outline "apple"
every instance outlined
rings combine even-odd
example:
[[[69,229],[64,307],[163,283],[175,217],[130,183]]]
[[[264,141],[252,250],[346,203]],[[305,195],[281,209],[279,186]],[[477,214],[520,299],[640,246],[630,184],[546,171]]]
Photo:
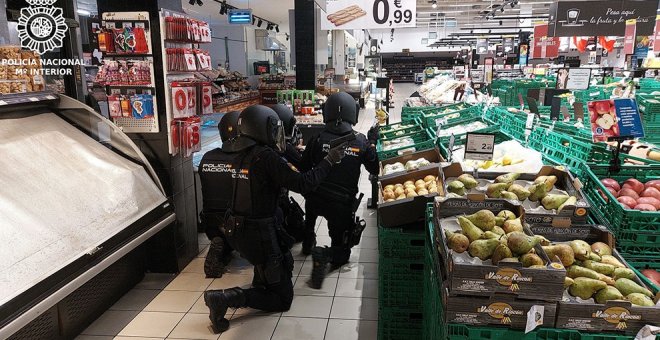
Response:
[[[601,115],[608,113],[610,110],[610,103],[606,101],[597,101],[594,106],[596,112]]]

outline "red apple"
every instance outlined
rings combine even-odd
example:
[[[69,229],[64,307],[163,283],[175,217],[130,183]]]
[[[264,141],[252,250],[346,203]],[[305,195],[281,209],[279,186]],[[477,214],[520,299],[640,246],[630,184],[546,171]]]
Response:
[[[629,178],[631,179],[626,180],[623,185],[622,188],[630,187],[632,189],[637,193],[640,194],[644,189],[644,184],[639,181],[639,180],[633,178]]]
[[[632,209],[643,211],[657,211],[657,209],[653,206],[649,204],[638,204]]]
[[[635,207],[637,204],[636,199],[633,198],[628,196],[621,196],[617,198],[617,201],[629,207]]]
[[[594,106],[596,112],[601,115],[609,112],[610,110],[610,103],[606,101],[597,101]]]
[[[603,178],[605,179],[601,179],[601,183],[606,187],[612,188],[618,192],[621,188],[618,182],[615,180],[611,178]]]
[[[651,269],[645,269],[641,271],[641,273],[656,285],[660,286],[660,274],[658,271]]]

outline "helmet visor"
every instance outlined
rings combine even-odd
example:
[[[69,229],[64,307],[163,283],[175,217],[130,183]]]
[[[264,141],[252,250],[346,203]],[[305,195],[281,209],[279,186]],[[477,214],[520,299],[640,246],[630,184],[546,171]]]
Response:
[[[284,127],[281,121],[278,120],[276,126],[275,125],[274,138],[274,146],[278,152],[283,153],[286,149],[286,141]]]

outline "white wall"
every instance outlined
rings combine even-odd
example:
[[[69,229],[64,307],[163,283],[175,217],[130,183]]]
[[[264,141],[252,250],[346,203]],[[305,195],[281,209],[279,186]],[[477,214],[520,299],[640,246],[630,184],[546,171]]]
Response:
[[[209,49],[212,59],[212,64],[214,68],[221,64],[224,68],[228,53],[230,70],[247,74],[246,51],[246,43],[244,26],[240,25],[212,25],[212,44],[203,47]],[[225,45],[225,36],[227,39],[227,49]]]

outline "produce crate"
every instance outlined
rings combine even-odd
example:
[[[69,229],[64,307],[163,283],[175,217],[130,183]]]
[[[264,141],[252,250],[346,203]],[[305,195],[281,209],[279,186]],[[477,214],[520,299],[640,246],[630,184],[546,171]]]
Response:
[[[424,271],[423,311],[424,318],[423,321],[423,339],[444,339],[444,328],[442,325],[443,321],[442,304],[440,290],[440,282],[439,261],[437,249],[434,247],[435,243],[435,239],[433,223],[433,205],[429,204],[427,208],[426,233],[425,232],[426,239]]]
[[[623,236],[623,240],[619,241],[618,246],[622,253],[626,255],[649,255],[648,251],[652,251],[657,248],[657,244],[648,248],[644,241],[652,240],[647,236],[651,233],[660,234],[658,227],[660,223],[660,212],[648,212],[624,209],[599,180],[606,178],[612,178],[620,182],[624,181],[629,178],[635,178],[643,182],[655,179],[660,179],[660,165],[646,165],[634,166],[624,165],[618,173],[611,173],[608,165],[585,164],[583,167],[584,171],[583,182],[584,186],[583,191],[592,205],[592,210],[599,223],[606,225],[617,237]],[[660,258],[658,252],[654,254]],[[603,193],[608,198],[603,198]]]
[[[379,134],[379,139],[386,140],[390,140],[402,137],[413,134],[418,131],[422,130],[422,127],[417,124],[406,124],[401,127],[395,130],[387,131],[388,132],[381,131]]]
[[[527,333],[524,331],[498,327],[478,327],[462,324],[448,324],[446,327],[447,335],[446,339],[451,340],[482,340],[505,339],[528,340],[632,340],[633,337],[629,336],[613,334],[593,333],[588,333],[575,330],[547,328],[540,328]],[[656,339],[660,340],[660,335],[656,335]]]
[[[383,126],[380,127],[379,130],[381,134],[391,134],[391,133],[399,131],[408,129],[412,127],[418,127],[418,125],[416,124],[398,123],[394,123],[396,124],[391,124]]]
[[[492,128],[488,130],[494,132],[487,132],[495,134],[495,141],[496,145],[503,142],[511,140],[512,138],[506,134],[498,130],[494,131]],[[448,151],[449,143],[448,145],[449,140],[444,140],[443,139],[444,143],[438,143],[438,147],[442,156],[446,159],[449,157],[449,149]],[[456,139],[454,144],[454,148],[465,144],[466,139],[465,138],[461,139]]]
[[[472,106],[456,111],[452,111],[435,114],[424,114],[416,119],[418,120],[424,128],[429,128],[437,130],[437,126],[454,125],[463,122],[468,122],[480,116],[481,114],[481,106]],[[458,115],[458,116],[450,118],[448,117]]]
[[[430,149],[424,150],[406,154],[385,160],[381,160],[379,165],[380,169],[378,177],[382,179],[387,178],[404,173],[421,169],[428,167],[437,167],[439,163],[446,161],[441,155],[438,148],[432,148]],[[387,173],[389,174],[384,174],[384,167],[387,165],[393,164],[398,162],[405,165],[408,161],[415,161],[422,158],[428,160],[431,164],[419,168],[406,171]]]
[[[423,317],[422,313],[417,310],[401,308],[392,308],[388,309],[379,309],[378,332],[378,340],[399,340],[420,339],[422,335],[422,323]]]
[[[428,149],[434,147],[434,141],[426,130],[421,130],[407,136],[405,137],[411,137],[415,144],[404,146],[398,147],[386,150],[383,150],[385,141],[381,140],[378,141],[376,149],[380,160],[383,160],[398,156],[410,152],[415,152],[415,151]]]
[[[399,308],[403,307],[413,309],[421,312],[422,308],[424,277],[424,271],[423,254],[419,255],[418,260],[403,260],[388,258],[381,255],[379,258],[379,278],[378,282],[379,294],[379,306],[381,309],[390,308]]]
[[[378,234],[379,254],[387,259],[406,260],[418,260],[423,257],[425,244],[425,239],[423,229],[423,223],[418,223],[405,228],[387,228],[379,227]]]

